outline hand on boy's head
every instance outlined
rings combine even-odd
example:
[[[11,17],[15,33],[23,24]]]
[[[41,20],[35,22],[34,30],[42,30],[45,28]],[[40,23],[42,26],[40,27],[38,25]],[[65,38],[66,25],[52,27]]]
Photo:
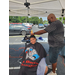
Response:
[[[31,33],[31,35],[34,35],[34,33]]]

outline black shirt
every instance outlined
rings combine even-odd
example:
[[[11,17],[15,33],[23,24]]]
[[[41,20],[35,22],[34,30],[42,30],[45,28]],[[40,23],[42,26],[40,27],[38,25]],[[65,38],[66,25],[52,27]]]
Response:
[[[50,47],[63,47],[64,45],[64,28],[62,22],[58,20],[57,20],[53,22],[48,26],[44,29],[44,30],[48,32],[48,42]]]
[[[36,75],[37,68],[38,64],[43,57],[47,57],[45,56],[47,55],[45,50],[41,44],[37,42],[35,44],[31,44],[30,42],[29,46],[28,44],[24,51],[22,62],[20,70],[18,75]]]

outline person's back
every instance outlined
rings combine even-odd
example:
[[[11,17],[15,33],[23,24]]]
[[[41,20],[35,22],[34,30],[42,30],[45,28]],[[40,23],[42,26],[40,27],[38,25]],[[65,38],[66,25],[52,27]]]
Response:
[[[31,43],[26,46],[24,52],[21,66],[19,73],[19,75],[37,75],[36,72],[37,72],[37,68],[39,63],[42,58],[46,57],[47,54],[46,54],[45,50],[41,44],[37,42],[36,43],[36,39],[33,35],[33,38],[31,35],[30,40]]]

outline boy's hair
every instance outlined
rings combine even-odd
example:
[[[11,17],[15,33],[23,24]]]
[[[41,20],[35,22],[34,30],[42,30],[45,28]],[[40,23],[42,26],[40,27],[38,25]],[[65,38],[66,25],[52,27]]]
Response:
[[[31,35],[30,38],[37,38],[33,35]]]

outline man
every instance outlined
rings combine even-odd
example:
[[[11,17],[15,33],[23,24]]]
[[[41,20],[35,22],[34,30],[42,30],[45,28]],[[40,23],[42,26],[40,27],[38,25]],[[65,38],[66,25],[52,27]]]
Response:
[[[31,37],[30,35],[30,44],[28,44],[25,48],[22,61],[21,67],[18,75],[45,75],[47,73],[48,69],[48,67],[46,65],[45,59],[46,55],[47,55],[45,50],[41,44],[37,42],[36,43],[36,38],[33,34]]]
[[[47,18],[50,25],[48,26],[43,30],[38,31],[31,34],[32,35],[37,34],[38,35],[43,34],[48,32],[48,36],[49,50],[49,60],[52,64],[52,71],[47,75],[57,75],[55,71],[57,64],[57,60],[59,52],[61,51],[64,45],[64,28],[62,23],[58,20],[56,18],[54,14],[49,14]]]

